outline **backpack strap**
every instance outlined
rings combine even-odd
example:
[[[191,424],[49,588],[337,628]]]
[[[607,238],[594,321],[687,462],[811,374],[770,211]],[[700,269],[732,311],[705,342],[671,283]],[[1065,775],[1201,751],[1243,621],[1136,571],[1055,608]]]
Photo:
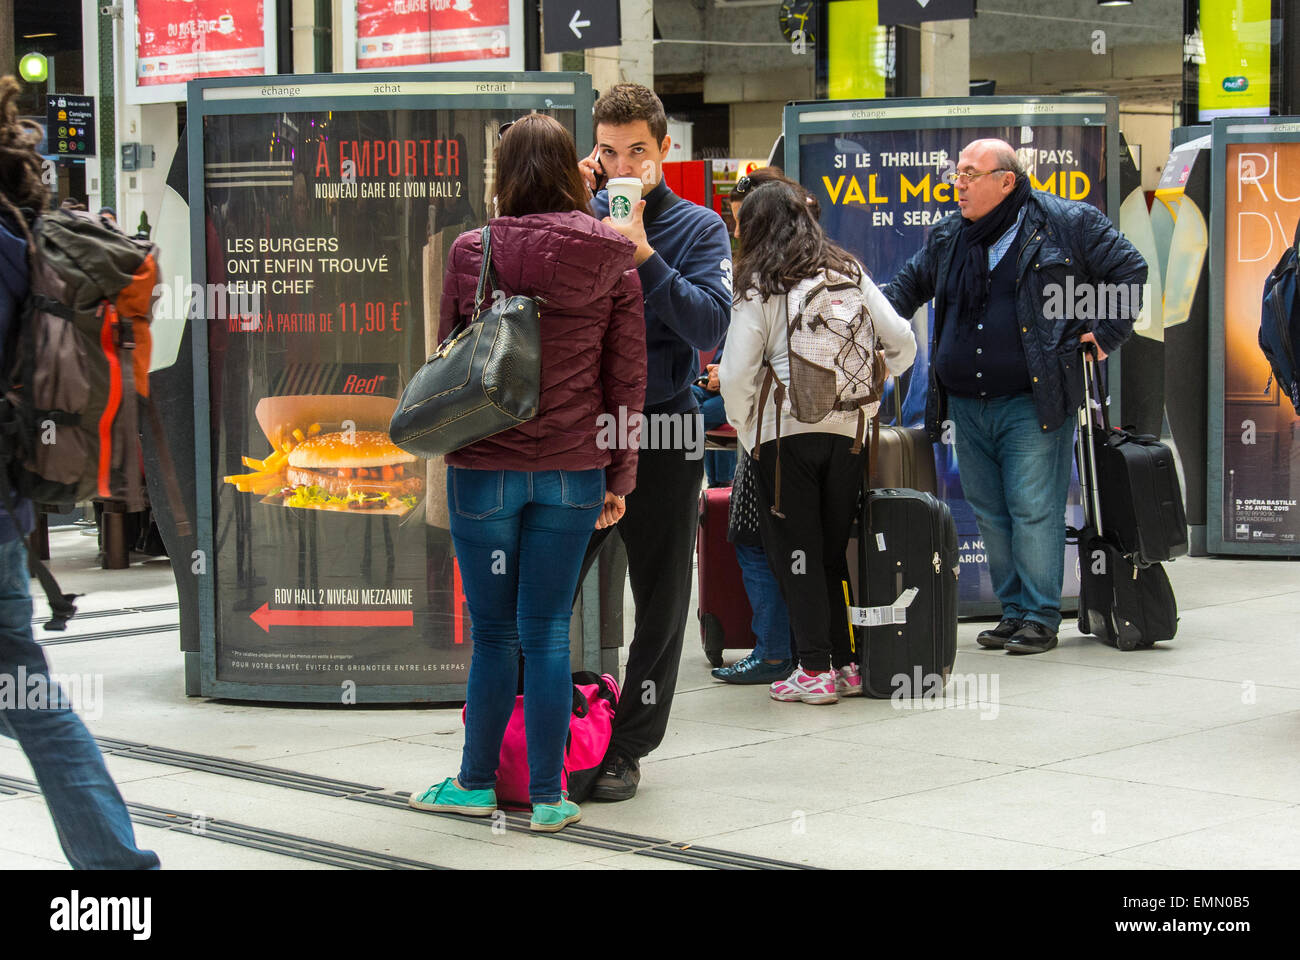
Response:
[[[768,361],[764,359],[763,364],[765,371],[763,380],[760,390],[758,403],[756,436],[752,456],[756,462],[760,459],[761,438],[765,407],[768,394],[775,378],[773,369]]]
[[[786,393],[784,385],[777,379],[775,400],[776,406],[776,454],[774,502],[769,511],[778,518],[785,519],[785,515],[780,510],[781,484],[781,473],[780,450],[781,432],[780,427],[782,406],[783,408]]]

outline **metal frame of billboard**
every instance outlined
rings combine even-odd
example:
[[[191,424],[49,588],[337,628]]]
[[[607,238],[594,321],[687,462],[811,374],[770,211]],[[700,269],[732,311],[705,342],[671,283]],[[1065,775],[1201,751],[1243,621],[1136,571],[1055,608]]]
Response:
[[[1210,307],[1209,311],[1207,479],[1206,550],[1212,554],[1259,556],[1300,556],[1300,543],[1243,543],[1224,539],[1223,491],[1225,479],[1224,446],[1224,428],[1226,337],[1225,297],[1226,293],[1226,249],[1227,146],[1238,143],[1257,144],[1300,142],[1300,117],[1214,118],[1211,128]]]
[[[900,98],[880,100],[790,102],[783,108],[784,169],[788,177],[800,181],[799,142],[803,134],[918,129],[950,129],[975,126],[1019,125],[1048,126],[1105,126],[1106,189],[1105,213],[1114,221],[1121,203],[1118,113],[1118,98],[1101,96],[1031,97],[995,96],[968,98]],[[1120,361],[1117,355],[1106,361],[1113,422],[1122,422]],[[975,617],[999,615],[1001,606],[992,602],[968,601],[961,604],[960,615]]]
[[[188,152],[190,196],[191,280],[202,286],[207,283],[203,130],[205,117],[348,109],[393,110],[491,109],[522,112],[553,109],[553,97],[565,97],[565,109],[573,105],[578,156],[590,151],[594,141],[590,121],[593,99],[590,75],[579,73],[485,73],[414,75],[410,72],[222,78],[190,82],[188,90]],[[191,323],[194,375],[194,423],[195,435],[197,544],[209,561],[209,571],[199,579],[200,696],[292,702],[338,702],[338,684],[261,684],[218,680],[216,674],[216,635],[215,550],[208,340],[206,329]],[[465,683],[451,684],[358,685],[357,703],[459,701],[465,698]],[[584,621],[591,619],[584,605]]]

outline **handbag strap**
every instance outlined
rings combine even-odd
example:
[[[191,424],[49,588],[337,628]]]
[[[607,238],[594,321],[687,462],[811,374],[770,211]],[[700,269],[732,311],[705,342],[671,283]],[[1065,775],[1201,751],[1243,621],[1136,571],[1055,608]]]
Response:
[[[485,225],[480,232],[482,251],[482,261],[475,295],[473,320],[477,321],[482,309],[485,293],[491,298],[490,286],[491,290],[497,289],[499,285],[491,263],[491,252],[490,225]]]

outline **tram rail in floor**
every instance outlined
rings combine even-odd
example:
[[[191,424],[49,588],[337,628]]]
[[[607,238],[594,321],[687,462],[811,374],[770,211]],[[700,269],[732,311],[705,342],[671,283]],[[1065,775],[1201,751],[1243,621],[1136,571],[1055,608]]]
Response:
[[[285,788],[408,810],[409,793],[260,764],[106,737],[96,737],[103,752],[127,758],[264,783]],[[530,830],[528,813],[503,811],[503,817],[494,819],[508,830],[608,850],[614,853],[627,853],[704,868],[728,870],[814,870],[819,868],[765,857],[619,831],[578,823],[554,834],[538,834]],[[411,810],[414,815],[446,817],[460,823],[473,825],[475,821],[451,813],[434,813]],[[489,818],[483,827],[490,830],[493,822]]]

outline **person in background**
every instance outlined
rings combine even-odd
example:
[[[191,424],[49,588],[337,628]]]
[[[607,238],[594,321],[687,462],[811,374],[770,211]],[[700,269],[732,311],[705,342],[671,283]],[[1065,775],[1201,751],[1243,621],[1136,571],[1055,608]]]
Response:
[[[705,365],[704,371],[692,386],[703,420],[705,431],[715,430],[727,423],[724,405],[718,389],[717,371],[726,340],[714,354],[711,362]],[[709,488],[730,486],[736,467],[736,454],[735,450],[714,449],[705,451],[704,459],[706,479]]]
[[[753,463],[748,451],[741,449],[737,454],[729,513],[728,540],[733,543],[753,615],[752,626],[757,642],[751,653],[735,663],[711,670],[713,679],[734,684],[770,684],[790,676],[797,655],[787,605],[764,552],[758,521],[760,498]],[[779,167],[769,166],[756,169],[738,180],[730,196],[731,211],[736,220],[735,237],[739,239],[739,214],[744,198],[751,190],[765,183],[780,182],[802,193],[815,220],[820,218],[820,205],[802,186],[784,176]],[[708,367],[711,389],[717,389],[717,363]]]
[[[33,768],[66,858],[74,869],[157,869],[160,861],[154,852],[138,849],[129,813],[90,732],[70,706],[64,690],[51,679],[43,649],[33,637],[28,558],[23,540],[34,527],[33,504],[12,491],[4,464],[0,463],[0,636],[0,677],[11,690],[21,691],[18,705],[10,698],[0,698],[0,734],[16,740]],[[15,101],[21,89],[14,77],[0,79],[0,380],[7,369],[6,347],[28,291],[32,223],[45,206],[48,193],[41,180],[42,162],[35,149],[41,138],[40,130],[18,119]],[[34,689],[42,692],[44,705],[32,707]]]
[[[1003,608],[1000,624],[977,635],[979,645],[1018,654],[1042,653],[1056,647],[1064,566],[1065,512],[1071,474],[1075,413],[1084,399],[1080,349],[1094,347],[1102,360],[1129,338],[1148,271],[1143,258],[1098,208],[1033,189],[1014,149],[1003,140],[976,140],[962,150],[949,182],[955,184],[961,216],[944,218],[883,291],[895,308],[908,317],[934,298],[926,424],[932,440],[940,439],[940,424],[951,416],[962,489],[974,510],[987,553],[992,586]],[[1066,289],[1068,275],[1078,292],[1113,283],[1139,292],[1118,316],[1069,322],[1044,315],[1051,288]]]
[[[618,523],[637,481],[637,450],[633,445],[610,449],[599,442],[599,416],[625,408],[639,411],[644,401],[646,370],[642,290],[634,262],[634,244],[591,216],[572,137],[558,121],[535,112],[514,122],[500,140],[496,154],[498,216],[490,221],[491,262],[503,292],[542,298],[540,407],[535,419],[446,455],[450,529],[469,607],[473,648],[467,691],[466,735],[459,774],[410,797],[414,809],[486,816],[496,811],[495,781],[503,738],[515,704],[521,649],[525,662],[523,694],[533,831],[554,832],[581,819],[581,811],[560,787],[572,705],[569,641],[571,605],[591,531]],[[475,310],[475,292],[484,253],[479,231],[461,233],[449,250],[441,313],[440,339]]]
[[[781,439],[764,440],[753,458],[763,502],[757,514],[766,556],[785,596],[798,647],[800,667],[768,688],[773,700],[833,703],[841,696],[862,695],[861,678],[850,647],[843,585],[848,579],[846,547],[863,484],[863,452],[853,452],[860,411],[835,411],[817,423],[804,423],[789,416],[789,404],[764,403],[761,435],[776,438],[777,417],[781,417]],[[754,449],[759,429],[759,395],[766,365],[781,383],[791,383],[787,330],[787,293],[804,279],[832,273],[858,284],[874,331],[874,349],[882,350],[890,373],[897,376],[910,366],[917,347],[910,325],[894,311],[854,257],[828,239],[810,211],[802,188],[779,182],[759,186],[745,197],[739,223],[741,244],[729,347],[718,375],[730,419],[746,449]]]
[[[663,105],[653,91],[635,83],[613,85],[593,106],[596,148],[579,163],[585,184],[596,193],[591,205],[598,218],[609,212],[608,191],[599,189],[607,176],[641,178],[643,200],[634,207],[631,223],[612,225],[636,245],[635,261],[644,292],[648,376],[644,409],[629,408],[627,414],[644,413],[659,438],[653,448],[643,440],[637,467],[637,491],[627,499],[627,512],[619,528],[626,549],[636,619],[623,684],[627,693],[619,700],[610,752],[593,792],[594,800],[619,801],[634,797],[640,784],[640,760],[662,743],[671,710],[687,623],[691,613],[692,571],[702,479],[703,432],[698,406],[690,387],[698,375],[699,351],[715,349],[726,334],[732,286],[731,249],[724,222],[715,212],[677,198],[663,180],[662,164],[670,145]],[[589,546],[583,572],[594,562],[608,532],[597,531]]]

